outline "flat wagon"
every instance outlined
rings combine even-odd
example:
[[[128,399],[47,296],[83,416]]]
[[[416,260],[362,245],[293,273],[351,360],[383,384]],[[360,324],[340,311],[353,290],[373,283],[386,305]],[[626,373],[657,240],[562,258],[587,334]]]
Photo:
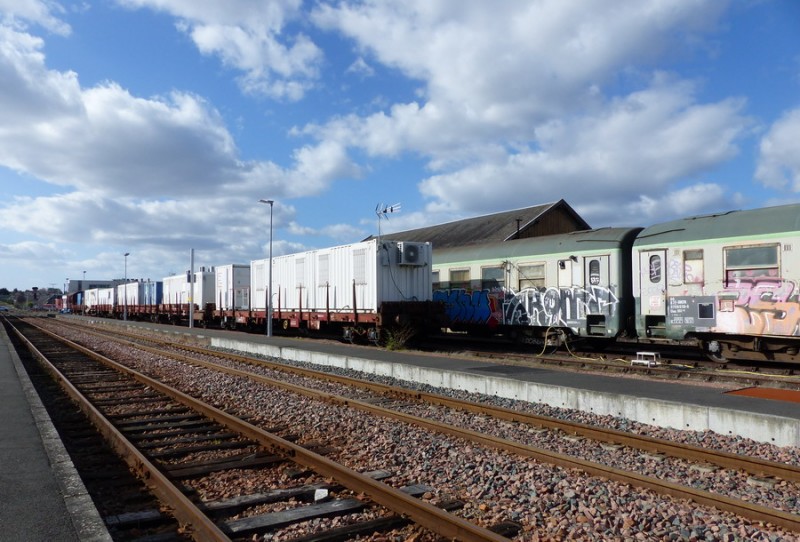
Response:
[[[343,337],[349,341],[363,336],[374,343],[380,339],[381,331],[391,326],[423,328],[439,324],[440,309],[432,300],[432,251],[430,243],[373,240],[275,257],[272,261],[272,317],[280,329],[288,330],[293,328],[309,330],[333,329],[341,331]],[[266,314],[269,274],[269,259],[251,261],[251,305],[256,314]]]

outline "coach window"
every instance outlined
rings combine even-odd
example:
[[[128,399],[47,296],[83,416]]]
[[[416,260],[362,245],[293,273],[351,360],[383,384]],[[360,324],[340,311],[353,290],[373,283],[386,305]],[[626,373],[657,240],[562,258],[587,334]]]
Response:
[[[492,289],[504,287],[504,267],[485,267],[481,269],[481,289]]]
[[[519,279],[519,289],[520,291],[531,288],[545,288],[545,264],[529,264],[527,265],[521,265],[518,267]]]
[[[725,271],[726,285],[745,279],[752,279],[760,277],[770,277],[775,278],[779,277],[778,254],[778,245],[762,245],[760,246],[738,247],[729,247],[724,249],[725,255]]]
[[[695,250],[686,250],[683,252],[684,260],[684,284],[702,284],[704,280],[704,274],[703,249],[697,249]]]
[[[650,282],[656,284],[660,283],[662,279],[662,260],[660,255],[651,255],[649,259],[649,270]]]
[[[434,290],[442,288],[439,280],[440,274],[439,270],[434,270],[436,271],[432,271],[432,282],[433,288]]]
[[[450,270],[450,289],[468,289],[470,285],[470,274],[469,269],[465,269],[461,270]]]

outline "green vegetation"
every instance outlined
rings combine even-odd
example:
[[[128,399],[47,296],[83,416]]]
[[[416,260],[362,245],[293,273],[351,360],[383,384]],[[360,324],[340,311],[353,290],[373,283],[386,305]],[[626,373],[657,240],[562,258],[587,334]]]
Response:
[[[406,345],[417,333],[417,329],[410,325],[403,325],[399,326],[393,327],[385,331],[385,349],[394,351],[404,349]]]

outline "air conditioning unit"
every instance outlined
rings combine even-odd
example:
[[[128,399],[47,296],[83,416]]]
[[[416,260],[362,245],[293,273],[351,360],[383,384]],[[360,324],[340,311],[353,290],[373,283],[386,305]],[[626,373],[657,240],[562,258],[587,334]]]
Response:
[[[425,264],[424,257],[424,243],[398,242],[398,250],[399,256],[398,261],[399,265],[414,266],[421,266]]]

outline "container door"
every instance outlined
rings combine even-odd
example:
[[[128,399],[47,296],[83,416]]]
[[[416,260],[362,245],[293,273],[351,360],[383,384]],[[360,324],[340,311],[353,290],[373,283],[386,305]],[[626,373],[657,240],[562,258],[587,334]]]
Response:
[[[666,316],[666,278],[664,272],[664,264],[666,260],[666,250],[640,251],[640,279],[641,291],[640,308],[642,316]]]

